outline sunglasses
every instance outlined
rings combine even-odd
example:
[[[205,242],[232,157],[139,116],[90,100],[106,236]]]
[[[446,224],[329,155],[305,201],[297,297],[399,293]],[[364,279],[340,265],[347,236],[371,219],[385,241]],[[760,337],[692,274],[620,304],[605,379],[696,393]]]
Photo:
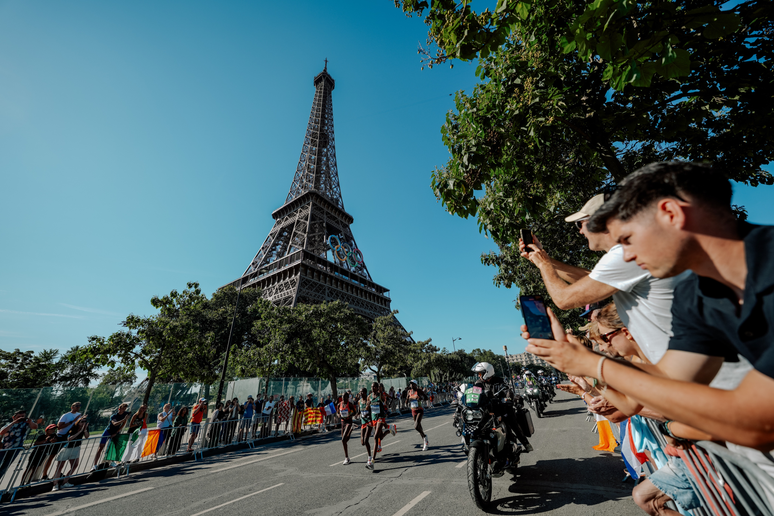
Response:
[[[583,225],[583,221],[584,222],[590,219],[587,218],[585,218],[575,222],[575,224],[578,229],[582,229]]]
[[[621,331],[624,328],[620,328],[606,333],[604,334],[600,334],[600,337],[602,341],[609,344],[611,340],[611,336]]]

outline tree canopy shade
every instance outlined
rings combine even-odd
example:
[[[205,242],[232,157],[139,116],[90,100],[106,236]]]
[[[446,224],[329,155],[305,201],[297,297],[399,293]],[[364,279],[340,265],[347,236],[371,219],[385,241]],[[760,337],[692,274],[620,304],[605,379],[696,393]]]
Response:
[[[619,0],[574,1],[538,0],[531,2],[500,0],[493,11],[474,12],[469,2],[405,0],[397,3],[408,13],[423,16],[429,27],[429,41],[439,47],[428,64],[454,59],[479,59],[477,74],[481,81],[470,94],[456,93],[456,112],[450,112],[440,133],[452,157],[432,173],[432,189],[449,212],[462,217],[477,216],[480,230],[491,235],[500,249],[481,258],[485,264],[499,267],[494,283],[509,287],[515,282],[525,294],[546,293],[536,269],[518,256],[518,229],[528,228],[538,235],[553,258],[589,269],[598,257],[587,249],[585,239],[562,218],[578,210],[593,195],[648,162],[678,159],[715,162],[731,179],[753,185],[772,184],[772,176],[761,168],[774,160],[774,140],[771,136],[771,121],[774,117],[773,2],[750,0],[722,10],[723,2],[686,1],[638,2]],[[564,313],[565,323],[572,324],[574,316]]]
[[[395,310],[388,315],[379,317],[372,324],[362,359],[363,368],[371,371],[376,375],[376,379],[380,382],[383,376],[406,376],[411,374],[412,369],[411,365],[413,356],[424,351],[431,340],[416,342],[410,337],[412,333],[405,330],[397,321],[394,316],[399,312]]]
[[[0,350],[0,389],[24,389],[55,386],[62,387],[87,387],[92,380],[99,378],[98,367],[93,361],[83,361],[79,360],[80,347],[76,346],[62,355],[56,350],[52,349],[39,352],[14,350],[10,351]]]

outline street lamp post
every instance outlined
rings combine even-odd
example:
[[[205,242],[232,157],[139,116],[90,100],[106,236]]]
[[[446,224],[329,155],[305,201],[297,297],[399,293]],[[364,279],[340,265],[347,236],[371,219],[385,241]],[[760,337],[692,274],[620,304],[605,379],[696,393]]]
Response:
[[[460,340],[462,339],[460,338],[452,338],[453,349],[455,353],[456,352],[455,341]]]

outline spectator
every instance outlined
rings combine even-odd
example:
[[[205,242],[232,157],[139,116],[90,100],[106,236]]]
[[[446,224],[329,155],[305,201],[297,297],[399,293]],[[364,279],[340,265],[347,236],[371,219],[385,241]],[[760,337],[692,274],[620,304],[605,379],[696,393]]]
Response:
[[[69,479],[76,470],[79,463],[81,445],[83,439],[88,439],[88,423],[85,413],[81,415],[69,425],[69,433],[66,437],[66,446],[60,450],[56,457],[58,465],[54,474],[53,491],[57,491],[62,487],[67,488],[73,485],[69,483]],[[67,462],[69,462],[70,468],[62,481],[60,476]]]
[[[54,458],[64,445],[64,441],[66,441],[68,433],[73,423],[80,415],[81,402],[74,402],[71,406],[71,411],[62,415],[57,425],[56,439],[58,444],[52,448],[52,453],[49,457],[43,471],[43,478],[47,478],[49,469]]]
[[[643,350],[652,363],[657,363],[666,351],[671,331],[671,307],[674,288],[687,274],[678,275],[672,278],[656,278],[633,263],[628,263],[624,260],[622,247],[609,232],[591,233],[586,227],[590,217],[604,204],[605,194],[599,194],[587,202],[580,211],[565,218],[567,222],[574,222],[582,235],[586,236],[590,250],[607,252],[591,271],[565,264],[551,258],[543,248],[537,237],[533,236],[533,244],[526,247],[520,240],[521,256],[529,260],[538,267],[552,301],[561,309],[571,309],[602,301],[612,296],[619,309],[619,313],[624,323],[643,346]]]
[[[130,420],[128,432],[130,439],[123,456],[123,462],[135,462],[139,460],[143,449],[145,439],[147,435],[147,423],[148,407],[146,404],[142,404],[135,413]]]
[[[265,438],[270,436],[271,432],[272,422],[272,417],[275,404],[274,399],[274,395],[270,395],[267,401],[264,403],[262,411],[262,419],[261,438]]]
[[[228,421],[225,426],[225,440],[227,444],[232,444],[234,436],[240,416],[240,410],[242,407],[237,397],[234,397],[231,402],[231,406],[227,418]]]
[[[218,402],[210,418],[210,425],[209,432],[207,437],[208,443],[206,447],[211,448],[217,447],[219,441],[220,423],[224,409],[223,402]]]
[[[43,468],[48,458],[54,453],[53,450],[57,441],[56,436],[57,424],[50,424],[45,428],[44,432],[37,436],[31,447],[30,457],[21,481],[21,485],[31,483],[42,478],[44,472]]]
[[[284,400],[284,395],[281,395],[279,403],[277,413],[277,426],[275,436],[279,434],[280,425],[284,424],[284,434],[288,434],[288,425],[291,417],[291,413],[294,406],[294,398],[292,397],[288,400]]]
[[[2,436],[2,442],[0,442],[0,481],[8,468],[20,451],[26,435],[29,429],[35,429],[39,426],[28,417],[25,410],[19,410],[14,414],[11,422],[0,430],[0,436]]]
[[[130,413],[127,411],[128,405],[127,403],[121,403],[118,408],[117,412],[111,416],[107,426],[102,435],[99,446],[94,458],[92,469],[94,472],[97,468],[97,464],[101,456],[103,449],[108,442],[112,441],[117,448],[118,444],[117,440],[120,433],[126,423]]]
[[[194,442],[199,433],[201,428],[201,424],[206,408],[206,399],[201,397],[193,407],[190,423],[190,435],[186,452],[192,452]]]
[[[242,442],[243,440],[247,440],[248,436],[251,432],[253,418],[255,411],[255,403],[252,395],[249,395],[242,409],[242,417],[239,430],[238,441]],[[254,439],[254,434],[252,436]]]
[[[659,163],[644,167],[626,178],[618,190],[589,223],[591,230],[608,229],[613,238],[622,243],[625,259],[636,262],[657,277],[673,277],[689,269],[694,273],[677,287],[673,309],[673,336],[669,344],[670,352],[681,353],[685,358],[682,370],[675,376],[657,368],[660,374],[648,374],[649,368],[642,365],[636,367],[595,356],[571,342],[532,339],[527,350],[545,359],[559,369],[573,374],[594,376],[608,386],[673,419],[701,430],[715,438],[768,451],[774,447],[774,399],[758,395],[774,388],[774,365],[772,347],[774,327],[774,270],[770,257],[774,248],[774,227],[739,224],[730,208],[731,188],[727,178],[710,166],[686,163]],[[724,360],[736,360],[737,352],[749,360],[753,367],[736,389],[725,391],[700,385],[716,374]]]
[[[188,406],[182,406],[177,412],[174,420],[172,433],[166,448],[166,455],[168,456],[175,455],[180,447],[188,423],[189,411]]]
[[[154,454],[154,458],[157,458],[156,454],[160,453],[163,445],[171,431],[174,418],[174,412],[170,403],[166,403],[163,407],[162,411],[157,416],[157,426],[159,433],[158,443]]]

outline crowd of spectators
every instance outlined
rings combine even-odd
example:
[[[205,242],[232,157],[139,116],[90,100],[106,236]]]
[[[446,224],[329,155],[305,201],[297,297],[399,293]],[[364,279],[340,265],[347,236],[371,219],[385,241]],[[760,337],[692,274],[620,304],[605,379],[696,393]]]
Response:
[[[630,175],[615,188],[593,197],[579,211],[567,217],[587,239],[590,250],[605,252],[591,271],[552,259],[535,234],[531,245],[520,242],[521,256],[537,266],[553,303],[562,311],[585,306],[589,321],[576,337],[549,311],[555,340],[531,339],[526,326],[522,329],[529,351],[568,374],[573,383],[563,389],[581,396],[598,419],[598,426],[611,425],[621,442],[627,426],[645,430],[657,428],[673,451],[686,448],[698,440],[722,442],[730,450],[753,461],[763,471],[774,476],[774,398],[765,394],[774,384],[774,269],[770,257],[774,248],[774,228],[739,222],[731,208],[731,184],[718,168],[704,164],[673,162],[649,164]],[[635,502],[649,514],[675,514],[698,507],[701,502],[689,479],[689,472],[679,454],[668,451],[660,458],[650,457],[658,469],[638,482],[633,492]],[[635,477],[643,471],[632,468]]]
[[[121,403],[111,415],[102,435],[89,440],[89,415],[81,410],[81,402],[72,403],[71,410],[60,417],[57,422],[44,428],[29,418],[24,410],[17,411],[10,423],[0,429],[0,482],[7,482],[10,477],[9,468],[22,451],[29,451],[14,468],[20,473],[14,483],[20,486],[47,481],[52,483],[54,490],[71,487],[69,480],[75,474],[94,472],[103,468],[186,453],[281,435],[293,436],[301,432],[312,430],[327,432],[340,423],[336,408],[342,399],[334,400],[331,394],[317,397],[312,393],[299,397],[263,393],[254,397],[250,394],[243,403],[236,397],[209,406],[206,398],[200,398],[193,406],[165,404],[152,414],[144,403],[131,412],[129,403]],[[395,414],[407,409],[404,390],[391,388],[386,393],[388,411]],[[428,387],[429,392],[447,392],[445,384]],[[346,390],[355,401],[358,396]]]

